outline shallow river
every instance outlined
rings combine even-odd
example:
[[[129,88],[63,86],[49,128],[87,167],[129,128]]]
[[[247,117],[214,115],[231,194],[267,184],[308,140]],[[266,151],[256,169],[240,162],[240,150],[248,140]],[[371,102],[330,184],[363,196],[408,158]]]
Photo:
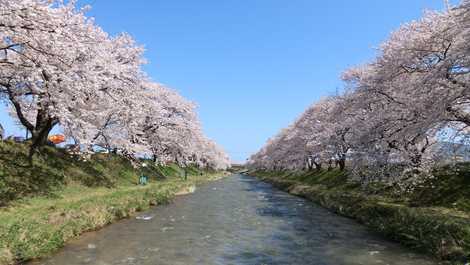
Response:
[[[119,222],[97,232],[87,234],[70,244],[50,259],[31,263],[49,265],[111,265],[137,264],[141,265],[238,264],[256,265],[291,264],[337,265],[342,264],[395,264],[406,265],[410,264],[423,265],[436,263],[382,238],[352,220],[338,216],[310,202],[278,190],[267,184],[246,176],[236,175],[202,186],[193,194],[176,198],[173,204],[156,207],[134,218]]]

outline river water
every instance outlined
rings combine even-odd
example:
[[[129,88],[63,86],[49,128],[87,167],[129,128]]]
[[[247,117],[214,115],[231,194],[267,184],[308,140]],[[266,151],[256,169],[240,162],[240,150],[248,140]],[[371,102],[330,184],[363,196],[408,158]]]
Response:
[[[301,264],[323,265],[358,264],[368,265],[375,264],[424,265],[437,263],[425,257],[412,252],[375,234],[352,220],[338,216],[312,203],[276,189],[270,185],[247,176],[235,175],[200,187],[194,194],[176,198],[173,204],[156,207],[134,218],[122,221],[107,227],[97,232],[89,233],[77,240],[70,243],[61,251],[49,259],[30,263],[36,265],[83,265],[87,264],[100,265],[182,265],[199,264],[203,265],[220,264],[274,265]]]

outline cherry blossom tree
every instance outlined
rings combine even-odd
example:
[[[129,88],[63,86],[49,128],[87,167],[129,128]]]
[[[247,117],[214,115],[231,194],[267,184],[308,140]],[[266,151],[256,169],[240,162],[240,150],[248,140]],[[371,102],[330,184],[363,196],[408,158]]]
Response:
[[[85,15],[85,9],[76,9],[76,1],[48,0],[0,0],[0,99],[11,105],[10,114],[32,134],[31,156],[46,143],[48,135],[54,126],[59,125],[67,136],[81,146],[91,149],[96,146],[112,150],[119,149],[131,159],[149,154],[161,161],[167,160],[183,165],[190,163],[198,163],[204,166],[222,168],[230,166],[227,156],[217,145],[205,137],[196,113],[194,104],[186,100],[174,91],[152,82],[147,78],[141,67],[145,61],[142,48],[127,34],[110,36]]]
[[[143,62],[142,51],[127,34],[113,38],[96,26],[91,19],[86,18],[82,10],[76,10],[74,1],[65,4],[60,1],[37,1],[27,0],[13,1],[3,0],[0,5],[2,17],[0,25],[0,50],[1,54],[0,84],[1,94],[12,106],[18,119],[32,134],[32,151],[45,143],[49,132],[57,124],[74,124],[78,128],[91,112],[86,110],[97,109],[102,104],[127,90],[132,90],[142,77],[140,66]]]
[[[345,82],[345,92],[314,104],[292,125],[266,144],[258,153],[252,156],[250,163],[254,167],[274,169],[273,164],[281,164],[288,168],[307,158],[309,168],[315,165],[314,161],[328,161],[335,160],[340,169],[345,169],[348,158],[354,168],[371,168],[384,178],[390,178],[393,168],[402,168],[401,175],[417,176],[429,169],[434,162],[433,146],[443,134],[451,135],[455,138],[468,139],[470,111],[470,67],[469,63],[470,15],[470,1],[463,1],[460,6],[441,12],[426,12],[422,19],[405,24],[392,34],[380,47],[377,57],[367,64],[349,69],[341,76]],[[297,156],[298,162],[291,161]]]

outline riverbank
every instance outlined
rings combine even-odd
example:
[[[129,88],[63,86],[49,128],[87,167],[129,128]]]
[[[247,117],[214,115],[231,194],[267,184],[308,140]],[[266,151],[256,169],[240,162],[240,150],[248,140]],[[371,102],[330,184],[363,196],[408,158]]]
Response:
[[[226,173],[211,171],[204,171],[194,168],[186,168],[188,179],[183,181],[183,170],[176,165],[160,166],[150,166],[143,171],[150,179],[150,183],[145,186],[137,185],[138,178],[142,171],[134,169],[128,161],[120,156],[109,154],[97,154],[85,159],[71,156],[59,149],[50,147],[45,149],[42,154],[33,161],[33,166],[29,167],[26,160],[27,148],[23,144],[0,143],[0,191],[3,207],[0,208],[0,265],[16,264],[29,260],[48,256],[64,246],[66,242],[88,231],[93,231],[155,205],[167,203],[175,196],[193,192],[196,185],[221,178]]]
[[[249,172],[248,175],[254,176],[271,183],[275,186],[292,194],[306,198],[341,215],[353,218],[387,237],[413,249],[431,254],[442,260],[447,261],[451,264],[465,264],[470,261],[470,211],[468,202],[470,201],[468,171],[456,170],[451,171],[443,169],[432,182],[418,189],[413,194],[399,195],[390,187],[379,185],[360,186],[360,184],[348,181],[347,173],[338,171],[304,172],[271,172],[261,171]]]
[[[0,210],[0,265],[13,264],[47,256],[61,248],[69,240],[89,231],[93,231],[124,218],[132,216],[136,212],[143,211],[152,206],[167,203],[176,195],[188,194],[194,190],[194,186],[209,181],[219,179],[221,174],[189,176],[187,182],[178,177],[171,177],[166,180],[144,186],[123,186],[110,189],[104,188],[69,187],[55,194],[54,198],[42,197],[29,199]]]

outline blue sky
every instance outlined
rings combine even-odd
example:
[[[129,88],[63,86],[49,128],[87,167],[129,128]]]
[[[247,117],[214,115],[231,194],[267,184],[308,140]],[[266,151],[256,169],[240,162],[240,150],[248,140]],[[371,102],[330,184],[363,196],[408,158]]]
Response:
[[[323,96],[334,94],[342,85],[339,77],[342,71],[351,66],[363,63],[374,56],[376,47],[400,24],[420,17],[425,9],[444,9],[444,0],[346,0],[326,1],[304,0],[151,0],[81,0],[80,4],[87,3],[93,5],[89,15],[95,17],[97,23],[110,33],[115,34],[124,31],[129,33],[146,48],[146,57],[150,63],[144,67],[153,80],[167,85],[177,90],[184,96],[198,103],[200,117],[207,135],[222,145],[234,161],[243,161],[262,146],[267,139],[289,124],[311,103]],[[6,125],[8,135],[21,133],[8,118],[5,111],[0,116],[0,123]]]

